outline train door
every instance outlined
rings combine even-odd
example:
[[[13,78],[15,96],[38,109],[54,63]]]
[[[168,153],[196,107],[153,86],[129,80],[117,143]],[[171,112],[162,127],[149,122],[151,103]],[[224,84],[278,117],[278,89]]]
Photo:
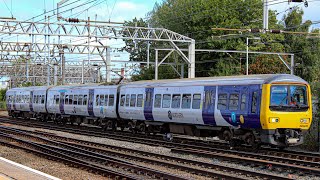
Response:
[[[59,108],[61,114],[65,114],[64,107],[64,102],[65,92],[60,92]]]
[[[216,125],[216,123],[214,117],[215,98],[216,91],[216,87],[214,86],[205,86],[204,89],[204,98],[203,102],[202,115],[204,123],[205,124]]]
[[[250,105],[249,114],[255,115],[253,114],[259,114],[260,112],[260,103],[261,95],[261,91],[259,87],[259,85],[255,85],[250,87],[250,103],[249,103]]]
[[[260,125],[260,112],[261,96],[261,92],[260,85],[251,85],[249,89],[249,103],[248,116],[250,120],[250,126],[253,128],[260,128],[255,126]]]
[[[145,93],[146,93],[145,95],[144,108],[144,112],[145,120],[149,120],[152,121],[154,120],[152,112],[153,103],[154,89],[155,88],[146,88]]]
[[[94,99],[94,89],[89,89],[88,106],[87,104],[88,112],[89,116],[94,116],[93,107],[93,105],[94,101],[93,103]]]
[[[33,112],[34,111],[33,108],[33,91],[30,91],[30,95],[29,104],[30,111]]]

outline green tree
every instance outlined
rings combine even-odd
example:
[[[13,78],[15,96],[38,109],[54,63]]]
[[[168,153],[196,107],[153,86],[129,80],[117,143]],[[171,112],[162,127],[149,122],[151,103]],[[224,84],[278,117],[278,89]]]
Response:
[[[163,27],[195,39],[197,49],[223,49],[242,50],[246,49],[246,38],[248,35],[243,35],[229,36],[230,31],[224,31],[212,30],[213,27],[240,28],[244,29],[249,28],[262,28],[261,14],[263,14],[263,6],[261,0],[244,1],[240,0],[213,0],[209,1],[205,0],[166,0],[160,4],[156,4],[153,10],[150,14],[151,19],[150,22],[155,27]],[[233,54],[231,60],[228,53],[198,53],[196,56],[196,70],[197,68],[196,76],[234,75],[244,73],[244,69],[239,69],[239,62],[243,55],[239,54]],[[263,51],[268,49],[281,52],[284,48],[282,44],[276,42],[284,39],[282,34],[256,34],[261,37],[262,41],[266,42],[273,41],[271,44],[250,45],[250,50],[256,50]],[[269,16],[270,16],[269,23],[270,28],[277,29],[284,27],[277,23],[276,15],[274,11],[270,11]],[[280,61],[275,57],[269,57],[269,61]],[[245,61],[242,61],[242,68],[245,64]],[[271,71],[277,72],[278,68]],[[250,57],[250,61],[254,60]]]
[[[295,55],[295,63],[299,64],[297,68],[296,74],[310,82],[319,80],[320,75],[319,71],[320,67],[320,43],[318,38],[314,39],[307,35],[285,34],[285,40],[286,38],[285,47],[287,52],[293,52]],[[303,14],[304,14],[303,10],[299,8],[296,8],[283,17],[284,22],[285,30],[289,31],[300,32],[309,32],[312,22],[308,21],[303,22]],[[311,32],[320,32],[316,29]]]
[[[133,75],[131,79],[134,81],[145,80],[150,80],[155,79],[155,70],[153,66],[149,67],[151,68],[142,68],[140,72],[139,72],[135,75]],[[161,79],[170,79],[179,78],[179,76],[173,69],[173,68],[168,65],[161,65],[163,66],[159,66],[158,72],[159,72],[158,78]]]
[[[5,97],[7,89],[0,89],[0,101],[5,101]]]
[[[128,39],[126,39],[124,40],[126,45],[122,49],[129,53],[130,53],[130,60],[133,61],[147,61],[147,41],[143,41]],[[148,23],[141,18],[141,19],[134,18],[132,21],[125,21],[124,26],[131,26],[144,27],[148,27]],[[151,43],[150,41],[149,43]]]

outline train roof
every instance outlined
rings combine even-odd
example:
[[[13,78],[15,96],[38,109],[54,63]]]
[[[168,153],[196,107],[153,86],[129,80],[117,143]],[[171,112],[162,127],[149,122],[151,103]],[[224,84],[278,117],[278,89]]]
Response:
[[[253,84],[267,84],[284,82],[299,83],[308,84],[306,81],[299,77],[294,75],[286,74],[262,74],[260,75],[251,75],[229,76],[210,77],[198,78],[191,78],[181,79],[159,80],[138,81],[125,84],[124,86],[128,86],[130,87],[137,86],[141,87],[142,86],[179,86],[188,84],[189,85],[230,85]]]
[[[164,86],[185,86],[186,84],[191,85],[232,85],[255,84],[269,84],[283,82],[298,83],[309,84],[304,80],[298,76],[287,74],[262,74],[258,75],[254,75],[226,76],[213,77],[193,78],[177,79],[161,80],[157,80],[137,81],[128,83],[120,84],[123,86],[129,87]],[[13,88],[8,90],[8,92],[12,91],[31,90],[46,90],[49,88],[50,90],[73,89],[88,89],[89,86],[91,90],[92,89],[103,89],[107,87],[110,88],[116,88],[119,86],[117,85],[93,84],[76,84],[72,85],[52,86],[37,86],[27,87]]]
[[[24,91],[37,90],[41,90],[39,91],[44,90],[46,90],[50,87],[52,86],[31,86],[29,87],[19,87],[13,88],[8,90],[8,92],[15,91]]]
[[[50,88],[50,90],[54,90],[71,89],[98,89],[113,88],[117,88],[117,85],[112,85],[96,84],[80,84],[82,85],[76,84],[78,85],[69,85],[57,86]]]

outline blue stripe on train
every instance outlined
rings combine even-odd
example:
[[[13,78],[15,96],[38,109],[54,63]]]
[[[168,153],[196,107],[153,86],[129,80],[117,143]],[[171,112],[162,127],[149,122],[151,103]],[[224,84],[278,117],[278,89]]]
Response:
[[[87,109],[88,107],[88,112],[89,116],[93,117],[94,115],[93,107],[94,93],[94,89],[89,89],[89,95]]]
[[[64,100],[65,92],[60,92],[60,101],[59,106],[60,112],[61,114],[65,114],[64,107]]]
[[[33,109],[33,91],[30,92],[30,95],[31,99],[30,97],[29,107],[31,112],[35,111]]]
[[[146,95],[146,97],[144,103],[144,112],[145,120],[149,120],[152,121],[154,120],[152,112],[153,104],[153,98],[154,92],[154,88],[147,88],[145,89]]]

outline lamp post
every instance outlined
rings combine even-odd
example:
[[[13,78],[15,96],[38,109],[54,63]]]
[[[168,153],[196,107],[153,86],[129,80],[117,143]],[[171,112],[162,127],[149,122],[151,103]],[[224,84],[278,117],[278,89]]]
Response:
[[[246,40],[246,75],[249,75],[249,71],[248,73],[249,69],[249,64],[248,66],[249,62],[248,58],[249,54],[249,40],[252,39],[256,40],[260,40],[261,38],[258,37],[250,38],[247,37]]]

